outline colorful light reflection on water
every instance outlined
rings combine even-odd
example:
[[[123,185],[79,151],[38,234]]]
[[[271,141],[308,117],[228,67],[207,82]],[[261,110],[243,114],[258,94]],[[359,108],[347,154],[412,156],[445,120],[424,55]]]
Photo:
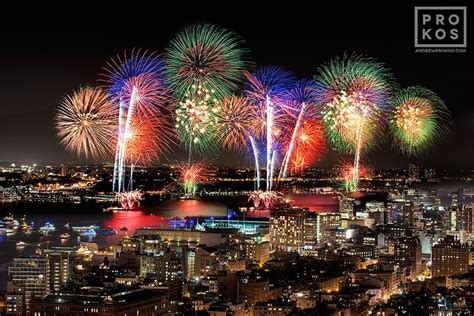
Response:
[[[322,212],[324,211],[335,212],[339,210],[339,199],[338,195],[334,194],[300,194],[296,195],[289,195],[284,197],[289,200],[291,206],[296,206],[304,208],[308,208],[309,210],[314,211]]]

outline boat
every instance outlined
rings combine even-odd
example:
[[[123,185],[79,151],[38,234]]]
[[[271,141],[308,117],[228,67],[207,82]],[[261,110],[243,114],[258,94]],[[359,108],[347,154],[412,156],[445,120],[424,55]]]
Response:
[[[14,219],[13,215],[10,213],[9,212],[8,216],[4,217],[3,222],[4,224],[8,225],[13,223]]]
[[[48,222],[46,222],[44,226],[40,227],[40,233],[41,231],[44,235],[44,233],[48,233],[56,230],[55,226],[52,224]]]
[[[120,228],[121,231],[128,231],[128,228],[124,226],[125,227]]]
[[[20,225],[18,221],[19,220],[14,219],[13,215],[10,212],[9,215],[5,217],[4,216],[3,223],[7,228],[14,229],[18,229],[18,228]]]
[[[97,233],[100,235],[109,236],[118,234],[117,233],[117,231],[113,229],[109,226],[106,228],[97,230]]]
[[[182,201],[189,200],[194,200],[195,198],[195,197],[187,195],[183,196],[181,196],[180,195],[179,200],[184,200]]]
[[[15,230],[11,228],[6,228],[6,235],[11,235],[15,234]]]
[[[18,241],[16,244],[17,247],[23,247],[27,245],[28,244],[22,241]]]
[[[78,232],[88,230],[98,230],[100,227],[96,225],[90,225],[88,226],[74,226],[73,225],[72,230]]]
[[[64,233],[60,235],[60,238],[63,239],[67,239],[71,236],[70,235],[69,233]]]
[[[78,232],[80,236],[84,237],[85,236],[92,237],[97,235],[96,231],[93,229],[89,229],[85,230],[82,230]]]
[[[114,206],[109,206],[111,207],[103,208],[103,212],[115,212],[122,211],[123,209],[122,207]]]
[[[22,230],[26,230],[30,228],[30,224],[29,226],[26,221],[26,216],[25,214],[21,220],[21,224],[20,227]]]

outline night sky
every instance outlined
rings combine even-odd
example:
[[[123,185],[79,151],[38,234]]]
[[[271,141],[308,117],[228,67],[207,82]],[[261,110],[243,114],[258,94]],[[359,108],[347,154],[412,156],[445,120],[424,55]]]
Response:
[[[118,15],[113,12],[96,13],[82,12],[72,15],[11,16],[2,18],[2,32],[0,56],[1,117],[0,132],[0,161],[11,161],[25,163],[53,163],[78,161],[58,144],[53,128],[53,115],[59,99],[82,85],[94,85],[105,62],[118,53],[135,48],[144,48],[162,52],[170,39],[185,26],[201,22],[213,23],[231,29],[243,37],[257,65],[277,64],[292,70],[300,77],[313,76],[319,65],[344,52],[356,52],[377,58],[391,68],[401,87],[421,85],[433,90],[443,98],[453,114],[452,132],[441,145],[424,156],[410,160],[426,167],[455,169],[473,167],[474,147],[474,112],[472,98],[474,67],[472,60],[472,32],[468,32],[467,53],[415,53],[413,34],[414,3],[407,1],[407,5],[401,7],[389,6],[379,7],[370,6],[321,8],[307,7],[296,7],[279,12],[245,9],[240,9],[237,2],[231,3],[237,8],[211,14],[208,10],[197,9],[186,13],[170,10],[163,12],[141,9],[141,15],[122,7],[124,12]],[[383,146],[365,159],[375,168],[406,167],[409,160],[390,149],[390,142],[388,138]],[[331,152],[320,166],[332,166],[339,159]],[[245,157],[228,156],[228,164],[235,166],[243,163]],[[468,31],[471,18],[468,9]],[[449,5],[464,4],[450,1]],[[171,156],[172,161],[180,158]]]

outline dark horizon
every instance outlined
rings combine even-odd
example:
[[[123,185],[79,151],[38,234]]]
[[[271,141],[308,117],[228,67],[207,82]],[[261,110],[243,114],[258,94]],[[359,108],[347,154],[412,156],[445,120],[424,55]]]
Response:
[[[83,162],[64,150],[57,140],[53,128],[54,111],[63,96],[84,85],[94,85],[106,61],[125,50],[141,48],[162,52],[171,38],[184,27],[192,24],[204,22],[220,25],[234,31],[243,37],[257,66],[272,64],[280,65],[294,71],[300,78],[314,75],[319,65],[344,52],[355,52],[377,58],[391,69],[401,87],[420,85],[435,91],[446,103],[452,112],[453,122],[452,131],[442,143],[422,157],[408,159],[391,148],[388,140],[364,160],[375,169],[394,168],[406,168],[407,162],[415,162],[423,168],[471,169],[474,155],[473,128],[474,112],[467,92],[474,84],[470,47],[472,35],[468,31],[468,44],[466,53],[415,53],[413,43],[413,12],[415,3],[381,8],[363,5],[332,15],[330,9],[311,12],[314,16],[290,18],[289,14],[258,16],[247,13],[248,19],[237,10],[224,14],[184,14],[168,19],[144,15],[118,21],[113,15],[63,16],[33,18],[12,16],[0,22],[5,29],[0,64],[2,71],[0,78],[3,99],[0,132],[0,160],[27,164],[54,162],[58,163]],[[339,156],[331,152],[315,167],[329,167],[339,163]],[[229,166],[241,166],[246,155],[224,154]],[[172,162],[180,159],[180,154],[170,157]],[[209,159],[215,162],[223,159]],[[456,2],[451,5],[464,5]]]

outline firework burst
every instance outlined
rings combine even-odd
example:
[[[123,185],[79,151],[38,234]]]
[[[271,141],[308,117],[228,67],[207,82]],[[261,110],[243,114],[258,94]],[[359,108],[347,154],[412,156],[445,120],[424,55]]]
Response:
[[[302,124],[296,135],[294,145],[294,149],[289,159],[290,165],[290,169],[292,173],[300,173],[321,158],[325,150],[325,145],[324,128],[318,121],[307,121]]]
[[[257,209],[272,208],[278,204],[283,202],[283,195],[281,192],[275,191],[263,191],[259,190],[251,193],[248,200],[249,202],[253,202],[255,208]]]
[[[178,168],[179,172],[179,182],[182,186],[184,193],[184,198],[194,198],[197,192],[198,186],[208,181],[208,167],[206,163],[201,161],[201,162],[186,163],[182,163]]]
[[[291,87],[295,81],[294,76],[289,72],[281,68],[273,66],[268,66],[258,69],[252,74],[246,72],[247,82],[244,92],[252,103],[254,116],[253,125],[251,129],[252,137],[251,142],[254,153],[257,177],[256,182],[256,189],[259,189],[260,179],[258,170],[259,164],[258,160],[259,154],[258,147],[254,145],[258,139],[265,139],[266,173],[266,191],[272,191],[273,181],[273,176],[277,155],[278,140],[284,135],[284,129],[285,123],[288,118],[288,113],[282,109],[284,92]]]
[[[167,74],[173,88],[178,99],[181,99],[196,84],[203,85],[212,90],[216,91],[217,96],[220,98],[230,94],[238,89],[244,78],[243,73],[251,64],[248,58],[248,50],[241,47],[242,42],[241,38],[234,33],[225,29],[214,25],[203,24],[189,27],[177,35],[170,43],[166,51],[165,58],[167,65]]]
[[[66,97],[61,101],[55,117],[55,127],[61,143],[70,151],[80,156],[91,157],[104,157],[111,154],[111,149],[110,142],[117,130],[117,114],[109,99],[109,95],[103,89],[86,87],[87,88],[81,88]]]
[[[139,117],[136,117],[132,119],[128,133],[125,136],[125,145],[127,149],[125,156],[125,161],[131,164],[138,165],[147,165],[157,160],[160,155],[168,153],[170,149],[170,145],[174,142],[175,135],[173,131],[172,126],[161,117],[149,118],[143,119]],[[115,139],[116,146],[119,139]]]
[[[132,191],[117,193],[116,196],[118,203],[121,205],[122,209],[129,210],[134,208],[138,206],[140,206],[140,202],[143,198],[143,193],[139,190],[134,190]]]
[[[310,79],[303,79],[295,83],[291,89],[285,91],[285,109],[290,112],[292,118],[288,127],[294,131],[290,134],[285,133],[285,135],[291,135],[291,136],[282,164],[280,171],[279,179],[286,178],[289,170],[290,160],[294,166],[295,162],[301,165],[301,170],[303,169],[305,164],[315,162],[307,160],[307,163],[297,158],[293,157],[293,153],[296,142],[307,142],[307,146],[311,143],[308,132],[310,132],[308,124],[306,134],[300,134],[300,129],[304,120],[316,118],[319,113],[319,108],[317,105],[320,99],[319,91],[317,83]],[[296,157],[303,158],[301,149]],[[312,138],[316,136],[311,133]],[[310,158],[308,153],[307,158]]]
[[[389,72],[383,65],[370,58],[355,55],[345,56],[341,58],[336,58],[319,69],[318,79],[321,85],[321,102],[323,106],[323,119],[329,139],[338,150],[354,153],[353,183],[356,189],[359,177],[359,161],[362,153],[374,147],[378,137],[381,133],[377,133],[385,124],[385,117],[390,104],[390,98],[393,79]]]
[[[339,167],[339,177],[342,181],[343,186],[347,192],[354,192],[358,190],[358,183],[354,183],[353,175],[355,172],[354,168],[355,168],[353,163],[351,162],[343,162]],[[360,164],[359,164],[357,168],[358,168],[357,172],[359,176],[360,179],[360,177],[364,177],[366,176],[368,171],[365,167]]]
[[[329,138],[337,149],[347,152],[355,152],[359,146],[368,151],[376,141],[377,132],[383,124],[385,115],[390,105],[389,101],[393,79],[387,69],[381,64],[370,58],[355,55],[351,55],[340,58],[336,58],[319,69],[318,79],[321,85],[320,95],[323,108],[323,118]]]
[[[252,106],[253,110],[253,123],[251,127],[252,133],[257,138],[265,138],[267,133],[268,116],[267,113],[270,113],[268,106],[270,105],[272,109],[271,113],[272,117],[271,124],[273,125],[272,132],[275,135],[284,127],[289,118],[288,113],[285,111],[286,107],[285,97],[287,92],[296,82],[293,74],[283,68],[276,66],[267,66],[258,69],[253,73],[245,72],[247,82],[244,88],[244,92]]]
[[[129,105],[134,102],[134,110],[139,116],[157,115],[158,111],[169,105],[171,92],[165,80],[165,65],[157,53],[139,50],[133,50],[130,54],[124,51],[123,56],[117,55],[117,57],[108,61],[100,80],[99,81],[105,84],[115,104],[124,104]]]
[[[225,97],[219,104],[219,107],[216,113],[218,121],[216,133],[220,143],[226,148],[232,150],[244,150],[249,142],[249,131],[252,123],[253,113],[249,101],[246,97],[236,96]]]
[[[218,106],[219,102],[215,96],[214,91],[199,85],[194,85],[186,94],[186,98],[179,103],[175,111],[176,115],[176,127],[179,132],[186,147],[188,148],[190,157],[193,150],[203,154],[215,151],[215,131],[218,119],[216,115],[218,111]]]
[[[125,166],[127,159],[132,157],[137,161],[153,160],[151,152],[154,150],[159,153],[169,146],[168,142],[171,138],[167,137],[167,132],[156,133],[156,136],[151,136],[152,125],[156,127],[157,122],[164,122],[164,117],[170,115],[166,107],[170,101],[170,90],[165,82],[164,69],[164,64],[157,54],[148,51],[134,50],[129,54],[125,53],[108,62],[101,80],[106,84],[119,113],[118,118],[118,133],[116,141],[115,161],[113,179],[113,190],[117,189],[118,193],[125,190]],[[133,169],[136,162],[130,161],[129,190],[132,190]],[[143,149],[145,153],[138,153],[137,149]],[[146,141],[151,141],[149,146],[145,145]]]
[[[410,87],[400,91],[393,99],[393,110],[390,118],[389,125],[396,143],[403,153],[410,155],[417,155],[427,150],[436,144],[448,130],[450,123],[450,113],[444,102],[433,92],[427,89],[420,87]]]

